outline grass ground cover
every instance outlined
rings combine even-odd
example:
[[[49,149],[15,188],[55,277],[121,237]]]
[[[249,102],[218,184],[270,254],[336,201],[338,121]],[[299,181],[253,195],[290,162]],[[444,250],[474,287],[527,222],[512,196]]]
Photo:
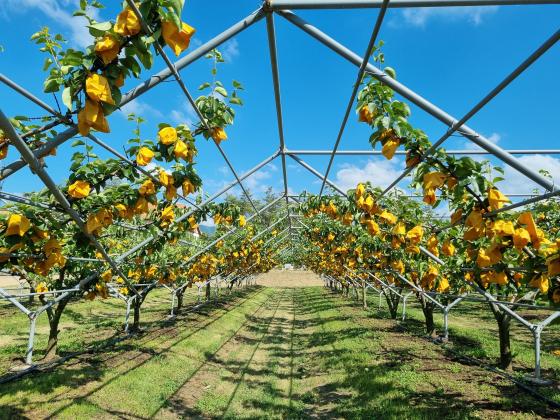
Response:
[[[447,347],[438,346],[421,337],[420,310],[411,306],[409,320],[401,325],[387,318],[384,308],[372,307],[377,302],[372,295],[369,311],[365,311],[354,302],[319,287],[277,289],[258,286],[237,291],[225,304],[205,307],[194,313],[181,315],[171,323],[165,319],[166,302],[162,296],[161,308],[155,302],[143,334],[127,339],[101,352],[76,358],[55,370],[34,375],[0,386],[0,417],[32,417],[85,418],[89,417],[162,418],[191,417],[214,418],[296,418],[319,417],[370,418],[425,418],[437,416],[449,418],[556,418],[560,414],[499,376],[477,366],[469,365],[449,352]],[[487,354],[474,355],[493,359],[491,319],[483,319],[472,326],[472,314],[457,312],[451,322],[451,337],[467,337]],[[558,361],[546,358],[543,362],[547,374],[558,375]],[[456,338],[453,345],[455,351],[469,352],[469,344]],[[522,365],[530,362],[524,359],[525,343],[516,348]],[[76,304],[76,312],[83,310]],[[466,305],[464,311],[473,310]]]

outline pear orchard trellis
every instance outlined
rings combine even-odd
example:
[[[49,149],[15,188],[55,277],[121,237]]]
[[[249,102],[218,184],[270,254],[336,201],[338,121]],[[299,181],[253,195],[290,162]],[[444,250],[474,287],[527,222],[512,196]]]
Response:
[[[263,212],[281,200],[285,200],[286,214],[250,239],[254,240],[287,220],[288,226],[278,236],[267,241],[264,246],[278,245],[288,241],[292,244],[299,228],[305,226],[292,210],[290,200],[297,203],[297,198],[289,195],[286,156],[292,159],[322,181],[320,196],[326,184],[341,195],[347,194],[328,178],[335,155],[377,155],[378,151],[360,151],[338,150],[358,89],[364,75],[369,74],[449,127],[447,131],[424,154],[429,155],[455,132],[463,135],[482,149],[478,151],[460,150],[448,150],[448,154],[464,155],[475,154],[493,155],[545,189],[547,193],[500,208],[502,212],[557,196],[560,192],[549,180],[525,166],[512,155],[519,154],[560,154],[560,150],[504,150],[464,124],[558,41],[560,34],[558,30],[488,94],[460,119],[455,118],[371,64],[369,60],[388,8],[494,6],[560,4],[560,0],[440,0],[436,1],[418,0],[411,1],[397,0],[356,0],[352,1],[334,0],[280,0],[266,2],[256,11],[174,63],[168,57],[159,44],[155,44],[167,67],[123,95],[119,106],[123,106],[172,76],[195,111],[202,125],[209,128],[206,120],[197,106],[180,74],[182,70],[220,45],[262,20],[266,21],[276,109],[279,143],[279,150],[242,175],[237,173],[220,144],[215,142],[219,152],[236,180],[197,205],[185,197],[178,197],[194,207],[173,222],[178,223],[188,218],[196,209],[214,201],[235,186],[239,186],[255,211],[246,221],[262,216]],[[284,139],[282,104],[274,19],[275,14],[280,16],[359,68],[358,73],[342,123],[332,150],[288,150]],[[106,262],[127,284],[134,294],[130,297],[121,296],[114,288],[111,293],[127,302],[127,321],[132,300],[142,298],[156,283],[141,286],[148,286],[139,292],[121,270],[119,265],[155,240],[155,235],[146,239],[117,257],[110,256],[100,243],[85,230],[84,221],[54,182],[40,161],[54,149],[78,134],[77,124],[4,75],[0,75],[0,81],[54,116],[68,128],[36,150],[31,150],[0,109],[0,127],[23,158],[0,169],[0,180],[5,179],[28,165],[50,191],[60,205],[93,243],[103,258],[98,263]],[[353,8],[380,8],[367,49],[363,56],[359,56],[295,14],[289,9],[348,9]],[[281,161],[284,191],[278,199],[258,210],[244,186],[243,181],[278,157]],[[22,295],[15,296],[0,287],[0,296],[9,301],[30,318],[30,332],[26,361],[31,364],[36,319],[41,313],[64,297],[81,290],[100,274],[96,272],[84,278],[72,289],[45,292],[56,297],[35,311],[30,311],[18,301]],[[560,314],[555,312],[540,324],[531,324],[488,293],[479,289],[487,302],[495,302],[533,332],[535,343],[535,378],[540,379],[540,335],[544,327]],[[153,177],[150,173],[92,134],[86,136],[99,146],[148,177]],[[329,155],[329,162],[324,175],[302,159],[301,155]],[[185,265],[212,248],[220,241],[239,229],[235,227],[225,234],[203,247],[186,261]],[[0,199],[34,205],[42,205],[12,194],[0,192]],[[151,33],[133,0],[127,0],[128,5],[138,17],[146,35]],[[382,192],[384,196],[412,171],[409,167]],[[440,265],[444,262],[421,246],[421,252]],[[392,293],[397,293],[391,286],[372,276],[379,286]],[[445,316],[445,332],[447,336],[447,315],[453,304],[445,307],[438,303]],[[434,292],[426,293],[403,278],[415,290],[426,295],[435,301]],[[176,293],[182,288],[168,288],[172,295],[172,313]],[[286,252],[288,248],[276,248],[278,254]],[[236,276],[232,274],[224,279],[216,278],[216,283]],[[369,283],[368,287],[379,290]],[[131,229],[139,229],[135,226],[127,227]]]

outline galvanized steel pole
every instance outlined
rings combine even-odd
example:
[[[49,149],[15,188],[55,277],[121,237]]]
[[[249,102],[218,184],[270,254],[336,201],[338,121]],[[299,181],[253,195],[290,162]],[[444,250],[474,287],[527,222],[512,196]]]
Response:
[[[327,167],[321,186],[319,193],[319,199],[322,195],[326,180],[329,174],[337,150],[341,140],[351,111],[354,105],[354,101],[361,83],[368,63],[375,46],[375,43],[385,16],[389,0],[383,0],[383,2],[377,18],[367,47],[360,65],[357,77],[341,124]]]
[[[450,127],[454,126],[457,120],[438,107],[399,82],[389,76],[381,70],[370,64],[367,64],[366,69],[371,75],[379,80],[407,99]],[[538,184],[550,191],[554,190],[554,185],[547,179],[536,172],[526,167],[511,155],[484,137],[467,126],[465,125],[459,127],[460,133],[482,148],[488,151]],[[277,13],[349,61],[356,65],[360,65],[362,59],[356,54],[290,11],[278,11]]]
[[[446,7],[485,6],[496,6],[501,5],[505,6],[516,5],[538,5],[559,4],[560,0],[392,0],[388,8],[429,8]],[[271,0],[270,7],[275,10],[292,9],[348,9],[371,8],[380,8],[382,5],[382,0]]]

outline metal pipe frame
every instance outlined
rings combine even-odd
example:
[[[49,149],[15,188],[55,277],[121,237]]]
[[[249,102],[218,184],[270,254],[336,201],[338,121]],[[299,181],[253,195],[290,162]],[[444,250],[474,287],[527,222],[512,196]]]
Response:
[[[501,6],[524,5],[539,5],[560,4],[559,0],[392,0],[388,7],[391,8],[422,8],[455,7],[482,6]],[[383,3],[382,0],[282,0],[270,0],[268,3],[273,10],[294,9],[349,9],[372,8],[381,8]]]
[[[264,17],[264,13],[261,8],[250,15],[232,26],[176,62],[174,66],[177,70],[181,70],[199,59],[213,49],[222,44],[260,20]],[[164,81],[172,75],[171,69],[167,68],[150,77],[150,78],[131,90],[123,96],[119,105],[121,107],[135,99],[153,87]],[[41,147],[33,151],[36,157],[40,158],[49,154],[52,150],[78,134],[78,130],[77,126],[73,126],[61,133]],[[0,170],[0,180],[5,179],[27,165],[24,160],[20,160],[8,165]],[[46,110],[50,113],[52,108],[39,99],[35,97],[26,90],[20,87],[16,88],[12,86],[0,77],[0,83],[1,81]]]
[[[461,134],[480,147],[491,153],[504,162],[547,190],[552,191],[555,189],[554,184],[538,173],[528,168],[507,152],[467,126],[463,125],[456,128]],[[458,120],[453,117],[429,101],[394,79],[373,65],[369,64],[366,67],[366,71],[374,77],[414,104],[450,127],[455,127]],[[276,11],[284,18],[355,65],[359,66],[362,60],[359,56],[306,21],[289,11]]]
[[[353,107],[356,96],[366,70],[366,66],[369,62],[370,57],[375,47],[375,43],[378,35],[389,4],[389,0],[383,0],[379,13],[377,18],[367,47],[360,65],[357,77],[341,124],[327,167],[321,186],[319,194],[319,198],[322,196],[323,190],[332,165],[334,160],[335,155],[341,140],[351,111]]]
[[[325,180],[327,184],[333,188],[336,191],[342,195],[346,197],[347,195],[343,190],[315,169],[310,165],[298,157],[294,155],[289,155],[290,157],[310,172],[317,177],[322,180]]]
[[[377,155],[379,151],[337,151],[341,138],[363,74],[367,72],[407,99],[449,126],[449,130],[430,149],[434,149],[456,131],[485,150],[449,151],[455,154],[492,154],[551,192],[504,208],[499,211],[505,211],[538,201],[557,196],[560,192],[545,178],[525,167],[514,158],[512,154],[559,154],[559,150],[527,150],[505,151],[463,124],[469,119],[560,39],[560,31],[556,32],[537,50],[462,118],[458,121],[422,97],[388,76],[367,62],[387,7],[421,7],[550,4],[559,4],[560,0],[535,1],[531,0],[446,0],[432,1],[418,0],[412,1],[394,0],[389,4],[388,0],[363,0],[342,2],[331,0],[316,1],[294,0],[269,1],[263,7],[175,63],[171,62],[159,44],[155,45],[168,67],[122,97],[121,106],[126,104],[172,75],[173,75],[205,127],[210,128],[187,89],[178,72],[214,48],[266,16],[280,143],[280,150],[240,178],[219,143],[214,142],[237,180],[204,202],[202,207],[236,185],[240,186],[256,212],[246,220],[259,216],[268,208],[282,199],[286,199],[287,215],[250,239],[254,240],[287,218],[291,226],[266,242],[265,246],[272,242],[277,244],[293,236],[290,211],[285,156],[288,155],[322,181],[320,196],[327,182],[334,190],[345,196],[344,192],[327,178],[335,155]],[[348,60],[360,67],[357,80],[335,147],[330,151],[289,151],[285,148],[275,32],[272,10],[276,12]],[[65,116],[7,78],[0,74],[0,81],[57,117],[70,128],[59,134],[45,145],[32,151],[15,131],[4,114],[0,110],[0,125],[23,157],[0,171],[0,179],[4,179],[28,164],[41,179],[62,207],[93,242],[103,257],[134,293],[139,296],[136,290],[116,265],[157,237],[150,238],[113,260],[95,238],[85,232],[84,222],[52,180],[38,160],[60,144],[77,134],[77,127]],[[307,9],[330,8],[381,8],[367,51],[363,59],[289,11],[283,10],[288,7]],[[282,158],[284,185],[284,194],[258,211],[241,181],[275,159],[279,154]],[[326,174],[323,175],[299,158],[296,154],[330,154],[330,159]],[[76,287],[63,291],[56,299],[32,313],[27,310],[29,316],[33,318],[66,296],[82,289],[99,274],[95,273],[80,281]],[[509,314],[529,328],[535,327],[485,291],[478,290],[490,303],[498,305]],[[221,240],[238,230],[237,226],[191,257],[185,264],[209,249]],[[93,136],[88,137],[130,165],[130,160]],[[134,2],[126,1],[140,19],[145,33],[151,34]],[[420,247],[422,253],[438,263],[444,263],[424,248]],[[543,328],[560,314],[556,312],[538,325]],[[12,201],[29,204],[29,200],[11,195]],[[189,217],[194,210],[176,219],[177,223]],[[5,298],[13,298],[0,288],[0,294]],[[6,193],[1,193],[0,198],[11,196]],[[396,154],[406,154],[399,150]],[[374,276],[379,283],[384,283]]]
[[[519,149],[517,150],[506,150],[509,154],[516,155],[548,154],[555,155],[560,154],[560,149],[544,149],[538,150],[534,149]],[[356,156],[364,155],[369,156],[375,156],[382,155],[382,152],[378,150],[336,150],[335,155]],[[464,149],[462,150],[446,150],[446,155],[463,155],[467,156],[472,155],[491,155],[493,154],[483,149],[477,150],[472,150]],[[287,150],[284,152],[288,155],[329,155],[333,152],[329,150]],[[400,155],[404,156],[408,152],[401,150],[395,151],[395,155]]]
[[[166,53],[158,42],[154,42],[154,46],[163,59],[174,77],[181,90],[186,97],[188,101],[195,111],[200,121],[209,132],[211,128],[201,112],[181,77],[177,69],[169,58]],[[229,159],[218,142],[213,141],[226,163],[235,177],[240,187],[256,213],[258,214],[256,206],[244,186]],[[140,11],[133,0],[125,0],[130,8],[135,14],[139,20],[143,30],[148,35],[153,36],[153,33],[147,25]]]
[[[267,12],[266,16],[266,20],[268,40],[271,66],[277,118],[279,141],[279,148],[282,164],[283,181],[284,189],[284,194],[286,201],[286,208],[289,220],[289,227],[292,228],[292,223],[290,217],[290,210],[288,192],[287,167],[286,164],[286,150],[283,126],[283,119],[280,84],[277,53],[276,38],[274,22],[274,17],[271,12]]]
[[[24,159],[53,195],[56,200],[65,210],[75,222],[86,237],[88,238],[114,271],[122,278],[130,289],[136,294],[138,293],[134,287],[122,271],[94,236],[88,233],[84,222],[80,215],[71,205],[67,198],[60,190],[38,160],[25,142],[17,133],[5,114],[0,109],[0,127],[16,148]]]
[[[452,124],[448,130],[425,152],[423,153],[423,157],[429,156],[434,153],[441,144],[451,136],[454,132],[458,130],[487,104],[500,93],[512,82],[556,43],[560,37],[560,29],[550,37],[536,50],[507,76],[493,89],[458,121]],[[405,169],[406,170],[382,192],[380,196],[384,195],[394,187],[411,172],[415,169],[415,164]],[[525,175],[529,177],[530,173],[525,173],[517,169]],[[555,188],[547,188],[552,191]],[[503,159],[494,153],[498,158]]]

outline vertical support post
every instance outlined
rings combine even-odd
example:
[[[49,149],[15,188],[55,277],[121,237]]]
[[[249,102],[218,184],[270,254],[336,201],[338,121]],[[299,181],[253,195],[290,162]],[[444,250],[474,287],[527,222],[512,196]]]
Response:
[[[536,326],[536,327],[533,331],[534,342],[535,362],[535,367],[534,372],[535,380],[538,381],[541,379],[541,353],[540,349],[541,345],[541,330],[540,326]]]
[[[127,299],[126,302],[127,306],[125,316],[125,327],[124,332],[127,333],[129,332],[129,321],[131,309],[131,305],[132,301],[137,297],[135,296],[132,297]]]
[[[28,343],[25,361],[27,365],[31,365],[33,364],[32,359],[34,347],[34,341],[36,325],[36,313],[32,313],[30,314],[29,315],[30,325]]]
[[[448,335],[449,337],[448,330],[448,322],[449,306],[446,306],[443,310],[443,329],[444,327],[443,336],[443,341],[446,342],[448,341]]]
[[[281,156],[284,188],[284,193],[286,200],[286,206],[289,222],[290,234],[292,231],[292,222],[290,216],[289,200],[286,164],[286,149],[283,128],[283,121],[281,101],[280,87],[276,41],[274,22],[274,17],[271,11],[267,11],[266,16],[267,30],[271,65],[272,71],[276,110],[280,145],[279,150]]]
[[[176,294],[175,290],[172,290],[171,293],[172,297],[171,300],[171,304],[170,317],[174,317],[175,315],[174,311],[176,298]]]
[[[409,297],[414,293],[412,292],[410,292],[403,297],[402,318],[403,323],[404,322],[406,318],[406,311],[407,301]]]

